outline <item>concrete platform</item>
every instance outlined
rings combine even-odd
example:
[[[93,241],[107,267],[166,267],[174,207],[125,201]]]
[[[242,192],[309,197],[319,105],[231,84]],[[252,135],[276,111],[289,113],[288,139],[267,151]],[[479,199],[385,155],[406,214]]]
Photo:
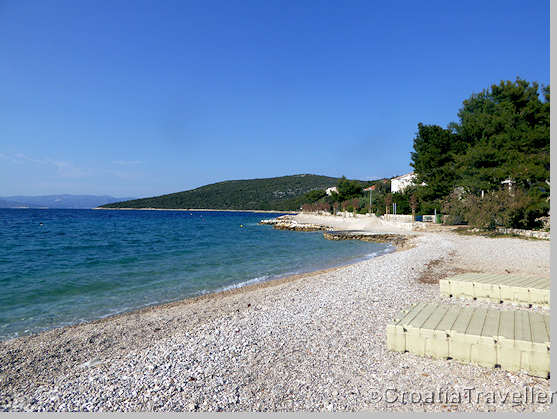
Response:
[[[457,305],[443,304],[417,303],[403,311],[393,323],[387,326],[387,346],[389,350],[404,352],[440,359],[454,359],[461,362],[474,364],[491,368],[500,367],[509,371],[524,371],[535,376],[548,378],[550,373],[550,316],[538,313],[526,311],[501,311],[492,309],[463,307]]]
[[[492,274],[468,273],[448,278],[440,281],[440,289],[441,295],[499,302],[508,302],[536,306],[549,307],[550,303],[550,278],[521,276],[508,274]]]

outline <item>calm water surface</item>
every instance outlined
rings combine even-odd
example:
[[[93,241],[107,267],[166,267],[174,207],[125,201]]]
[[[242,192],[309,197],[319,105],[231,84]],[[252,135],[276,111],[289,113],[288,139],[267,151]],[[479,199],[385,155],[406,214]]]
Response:
[[[187,297],[293,274],[345,264],[394,250],[391,246],[358,241],[330,241],[323,238],[322,232],[298,232],[274,230],[269,226],[258,225],[259,220],[278,215],[237,212],[129,211],[0,209],[0,340],[103,317],[153,304],[178,300]]]

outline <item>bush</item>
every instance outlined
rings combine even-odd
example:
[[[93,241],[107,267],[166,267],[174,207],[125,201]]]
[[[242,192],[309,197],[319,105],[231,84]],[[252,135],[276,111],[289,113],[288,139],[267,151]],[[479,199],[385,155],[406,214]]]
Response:
[[[520,189],[510,191],[506,188],[486,193],[483,198],[474,194],[451,193],[445,203],[443,209],[449,215],[447,223],[460,224],[466,220],[471,227],[490,230],[500,227],[528,229],[539,227],[538,218],[544,213],[537,200]]]
[[[452,225],[459,225],[466,224],[466,223],[465,219],[461,216],[457,215],[450,215],[450,214],[443,218],[443,224]]]

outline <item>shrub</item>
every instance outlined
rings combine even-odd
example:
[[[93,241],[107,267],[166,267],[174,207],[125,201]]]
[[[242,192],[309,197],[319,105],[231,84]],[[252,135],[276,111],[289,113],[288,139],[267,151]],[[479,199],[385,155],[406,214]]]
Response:
[[[351,200],[350,206],[352,207],[352,211],[355,213],[357,212],[360,206],[360,200],[359,198],[355,198]]]
[[[315,209],[318,211],[330,212],[331,205],[329,203],[325,202],[318,202],[313,205],[315,205]]]
[[[384,202],[385,202],[386,213],[389,214],[393,200],[392,194],[391,193],[387,193],[389,194],[386,194]]]
[[[483,198],[475,194],[451,193],[445,203],[443,209],[449,215],[447,223],[460,224],[466,220],[471,227],[492,230],[498,227],[517,228],[527,229],[539,227],[537,219],[543,214],[536,199],[520,189],[510,191],[506,188],[486,193]]]

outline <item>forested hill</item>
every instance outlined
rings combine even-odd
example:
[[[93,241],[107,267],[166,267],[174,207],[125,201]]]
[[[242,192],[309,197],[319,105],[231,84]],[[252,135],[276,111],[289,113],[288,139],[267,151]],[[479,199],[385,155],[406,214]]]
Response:
[[[303,202],[303,196],[309,191],[318,189],[322,190],[337,185],[339,178],[306,174],[279,177],[258,179],[225,181],[204,186],[191,190],[153,197],[120,202],[103,205],[102,208],[150,208],[173,209],[220,209],[243,210],[298,210]]]

